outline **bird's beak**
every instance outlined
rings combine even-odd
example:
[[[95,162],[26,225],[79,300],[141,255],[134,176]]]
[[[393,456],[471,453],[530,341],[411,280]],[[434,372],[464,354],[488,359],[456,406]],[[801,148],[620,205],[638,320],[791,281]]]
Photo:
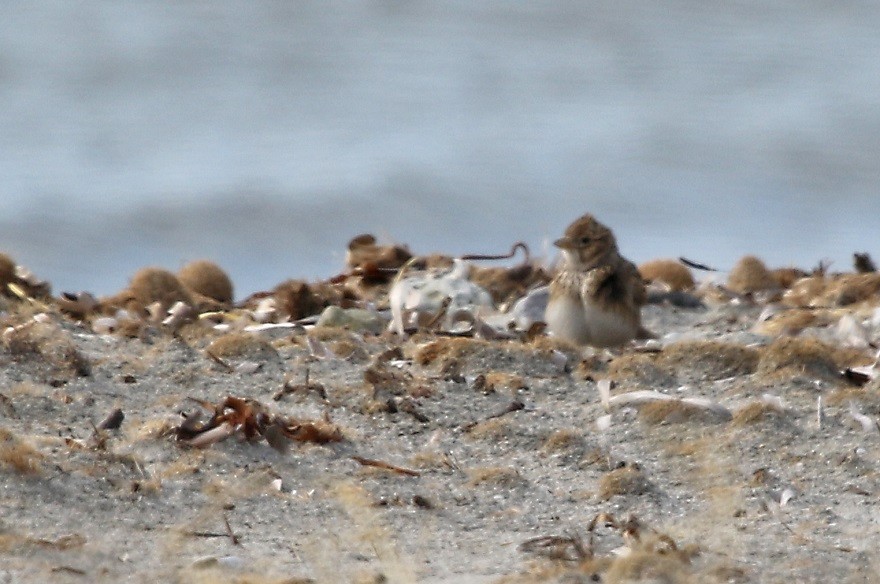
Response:
[[[561,249],[571,249],[575,247],[572,241],[569,237],[563,237],[556,240],[553,245]]]

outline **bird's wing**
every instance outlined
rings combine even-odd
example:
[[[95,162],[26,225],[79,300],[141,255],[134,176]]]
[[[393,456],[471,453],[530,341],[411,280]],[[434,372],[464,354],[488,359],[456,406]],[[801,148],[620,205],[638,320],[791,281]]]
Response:
[[[636,266],[630,262],[625,260],[621,268],[623,280],[627,283],[627,286],[630,290],[630,294],[634,307],[638,308],[645,304],[647,297],[646,285]]]
[[[603,265],[590,270],[582,276],[580,283],[580,289],[581,297],[584,302],[590,302],[598,296],[603,286],[614,273],[614,268],[609,265]]]

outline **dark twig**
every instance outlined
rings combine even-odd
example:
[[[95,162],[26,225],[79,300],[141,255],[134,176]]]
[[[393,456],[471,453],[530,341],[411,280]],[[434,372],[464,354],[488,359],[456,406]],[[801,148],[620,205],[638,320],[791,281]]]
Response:
[[[412,470],[401,467],[379,460],[365,458],[358,456],[352,456],[352,459],[364,466],[369,466],[386,470],[405,475],[417,477],[422,473]]]
[[[232,373],[236,370],[233,367],[211,351],[207,349],[205,352],[209,358],[211,358],[215,362],[225,369],[227,372]]]
[[[224,516],[223,520],[225,525],[227,534],[231,541],[233,545],[241,545],[239,537],[235,535],[229,523],[228,518]]]
[[[517,249],[521,249],[525,255],[524,263],[528,263],[530,260],[530,252],[528,246],[523,242],[519,241],[514,243],[509,254],[499,254],[495,255],[485,254],[472,254],[462,255],[460,259],[469,261],[478,260],[494,260],[509,259],[515,256]]]

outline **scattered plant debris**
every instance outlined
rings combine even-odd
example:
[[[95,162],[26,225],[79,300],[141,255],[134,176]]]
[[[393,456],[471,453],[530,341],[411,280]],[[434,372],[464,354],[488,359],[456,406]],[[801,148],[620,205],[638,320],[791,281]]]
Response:
[[[352,459],[362,465],[390,471],[399,474],[416,477],[421,476],[420,472],[414,470],[408,469],[382,461],[373,459],[366,458],[359,456],[352,456]]]
[[[208,411],[213,410],[213,415],[207,422],[201,423],[199,413],[194,413],[184,416],[183,422],[173,430],[179,442],[186,445],[196,447],[206,447],[221,441],[235,434],[239,434],[245,439],[251,441],[266,438],[273,447],[277,446],[276,437],[281,436],[297,442],[310,442],[322,444],[344,440],[341,430],[326,419],[317,421],[299,420],[270,413],[264,405],[252,399],[229,396],[216,406],[206,402],[190,398]]]

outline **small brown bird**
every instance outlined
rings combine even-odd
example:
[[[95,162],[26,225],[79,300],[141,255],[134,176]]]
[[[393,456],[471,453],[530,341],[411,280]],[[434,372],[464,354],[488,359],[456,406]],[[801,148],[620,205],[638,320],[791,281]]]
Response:
[[[645,285],[635,265],[619,255],[615,238],[611,230],[588,214],[578,219],[567,228],[563,237],[553,243],[561,249],[563,261],[561,267],[550,284],[550,294],[545,316],[549,331],[555,336],[575,343],[601,347],[608,347],[621,345],[635,338],[654,338],[653,334],[642,327],[640,310],[646,299]]]

